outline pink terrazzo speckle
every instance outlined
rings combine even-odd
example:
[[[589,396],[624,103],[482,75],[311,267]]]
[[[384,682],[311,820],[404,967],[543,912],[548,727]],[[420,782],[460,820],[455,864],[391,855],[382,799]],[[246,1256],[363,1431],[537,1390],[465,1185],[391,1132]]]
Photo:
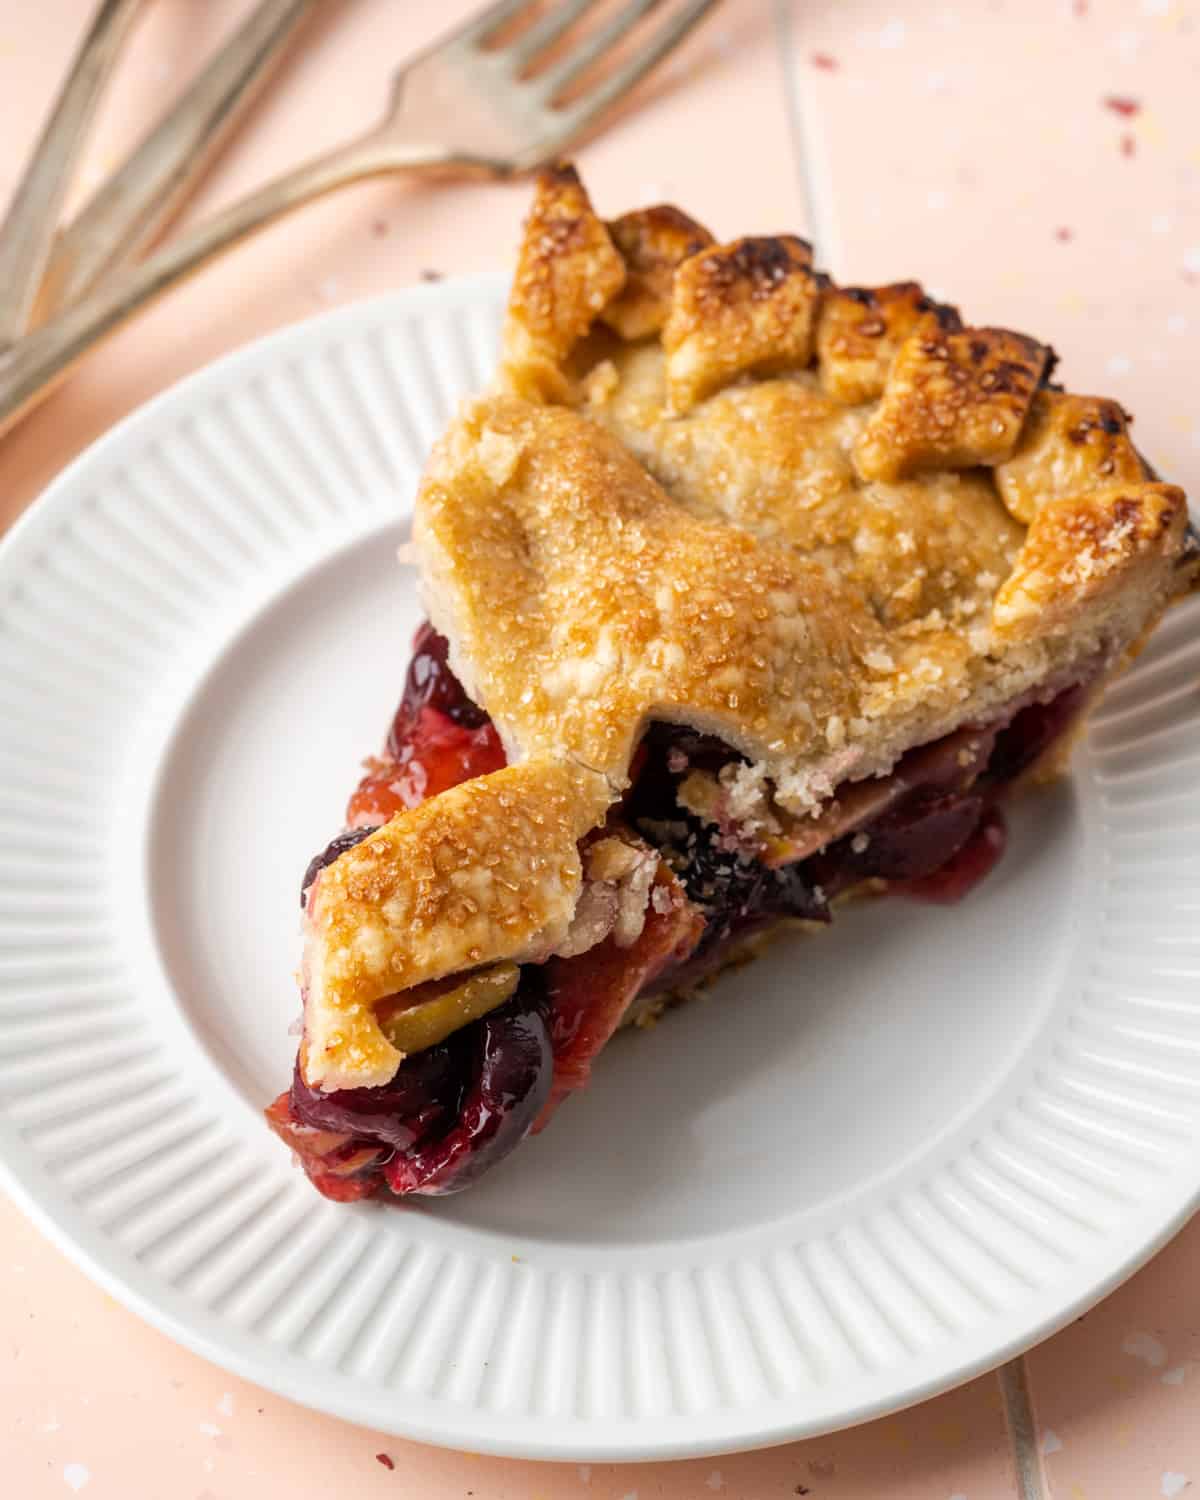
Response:
[[[1126,1337],[1121,1346],[1124,1353],[1143,1361],[1152,1368],[1159,1368],[1167,1362],[1167,1351],[1160,1339],[1149,1333],[1135,1332]]]

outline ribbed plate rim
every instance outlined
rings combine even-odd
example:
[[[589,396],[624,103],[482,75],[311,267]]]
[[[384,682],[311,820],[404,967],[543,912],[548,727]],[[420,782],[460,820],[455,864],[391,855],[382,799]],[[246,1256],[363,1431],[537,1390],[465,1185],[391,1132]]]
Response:
[[[183,1294],[138,1274],[135,1261],[62,1193],[36,1159],[0,1128],[0,1180],[47,1236],[99,1284],[148,1322],[210,1361],[305,1405],[410,1438],[480,1452],[545,1460],[612,1461],[695,1457],[775,1444],[857,1423],[899,1409],[994,1367],[1080,1315],[1146,1261],[1200,1206],[1200,1161],[1164,1174],[1158,1190],[1139,1200],[1134,1225],[1105,1239],[1095,1255],[1078,1266],[1080,1291],[1071,1298],[1054,1289],[1035,1294],[1008,1337],[957,1344],[876,1372],[876,1380],[858,1381],[854,1399],[799,1413],[783,1398],[760,1402],[757,1419],[742,1406],[689,1418],[576,1421],[556,1425],[531,1415],[515,1419],[430,1401],[419,1416],[396,1391],[356,1387],[289,1352],[285,1355],[189,1306]],[[19,568],[26,550],[70,520],[88,475],[101,479],[112,461],[162,424],[257,370],[282,366],[291,355],[348,338],[358,329],[384,328],[422,314],[452,313],[469,305],[499,305],[505,278],[490,273],[391,293],[327,312],[252,342],[170,387],[105,434],[62,472],[0,543],[0,586]]]

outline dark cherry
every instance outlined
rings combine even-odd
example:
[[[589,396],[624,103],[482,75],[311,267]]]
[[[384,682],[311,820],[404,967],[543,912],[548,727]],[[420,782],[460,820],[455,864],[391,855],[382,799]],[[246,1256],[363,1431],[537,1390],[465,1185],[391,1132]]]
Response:
[[[893,888],[905,895],[936,904],[949,905],[958,903],[989,874],[1003,854],[1007,841],[1007,827],[1000,807],[992,806],[985,813],[974,832],[953,857],[930,874],[897,885]]]
[[[348,805],[347,820],[351,825],[379,824],[466,780],[501,769],[507,762],[503,747],[490,717],[471,701],[447,664],[447,642],[427,623],[420,627],[414,640],[414,656],[407,675],[404,693],[391,724],[383,757],[372,761]]]
[[[932,797],[915,797],[870,825],[861,836],[850,834],[810,861],[815,868],[819,882],[828,893],[838,892],[871,877],[903,882],[928,876],[955,856],[978,827],[986,807],[983,797],[967,794],[952,794]],[[865,848],[855,848],[865,838]]]
[[[1028,769],[1059,737],[1068,732],[1086,705],[1088,684],[1079,684],[1060,693],[1047,703],[1034,703],[1018,712],[1007,727],[999,733],[988,767],[988,779],[995,781],[1011,781]]]
[[[692,844],[680,876],[688,896],[705,913],[706,927],[692,960],[698,962],[723,943],[774,917],[791,916],[827,922],[830,915],[823,894],[818,894],[809,869],[802,862],[773,871],[756,859],[726,849],[716,828],[689,817]]]
[[[772,870],[753,857],[732,847],[719,829],[682,810],[675,799],[679,783],[689,771],[700,769],[716,774],[726,764],[743,758],[721,741],[675,725],[652,724],[639,749],[641,759],[637,781],[626,798],[626,813],[642,833],[666,851],[690,901],[705,915],[705,930],[688,963],[688,976],[703,970],[710,955],[733,937],[746,935],[775,917],[787,915],[824,921],[830,916],[806,865],[798,864]],[[664,823],[674,830],[665,841],[660,834]],[[671,770],[682,758],[684,769]]]
[[[454,1118],[462,1091],[462,1065],[452,1040],[405,1058],[391,1082],[380,1087],[347,1089],[325,1093],[310,1087],[304,1080],[297,1062],[290,1097],[293,1117],[316,1129],[346,1133],[359,1141],[379,1142],[396,1150],[405,1150],[426,1139],[437,1126],[444,1126]]]
[[[290,1089],[278,1096],[264,1112],[268,1125],[295,1154],[312,1183],[323,1196],[339,1202],[352,1202],[371,1196],[382,1184],[381,1163],[390,1153],[390,1148],[359,1140],[343,1132],[329,1132],[307,1124],[295,1116]]]
[[[1087,699],[1082,686],[1021,710],[1004,728],[980,731],[988,768],[972,783],[956,736],[910,753],[898,769],[910,789],[884,815],[809,858],[774,871],[731,844],[725,834],[680,809],[675,793],[686,769],[716,771],[739,756],[722,742],[665,724],[652,725],[638,752],[622,815],[663,848],[688,897],[650,915],[638,945],[621,951],[609,940],[584,955],[523,972],[520,989],[505,1005],[436,1046],[406,1059],[388,1086],[323,1094],[306,1086],[297,1067],[292,1089],[266,1111],[273,1128],[296,1149],[315,1186],[328,1197],[349,1201],[390,1189],[395,1195],[452,1193],[469,1185],[512,1150],[561,1097],[586,1081],[592,1062],[636,993],[682,982],[718,967],[729,943],[784,915],[829,921],[828,898],[870,877],[884,878],[896,892],[940,903],[958,901],[988,873],[1003,852],[1006,828],[998,805],[1008,786],[1074,724]],[[385,758],[374,763],[351,804],[351,822],[374,825],[458,782],[503,766],[504,752],[489,718],[469,699],[448,666],[446,641],[427,624],[418,631],[404,693],[390,730]],[[359,826],[333,840],[305,872],[305,893],[318,872],[373,830]]]
[[[423,707],[433,708],[464,729],[478,729],[489,722],[489,716],[468,698],[464,689],[448,665],[448,641],[426,621],[418,629],[413,640],[413,655],[408,669],[403,696],[394,718],[388,738],[387,753],[398,757],[407,741]]]
[[[540,978],[532,974],[509,1002],[458,1034],[471,1048],[471,1072],[455,1122],[447,1133],[397,1154],[384,1167],[385,1180],[395,1194],[445,1195],[462,1190],[510,1153],[530,1130],[549,1096],[553,1074],[553,1057],[544,992]]]
[[[308,892],[317,875],[342,854],[359,843],[375,830],[372,825],[347,830],[336,836],[322,852],[313,857],[306,870],[301,886],[300,903],[302,908],[306,905]]]

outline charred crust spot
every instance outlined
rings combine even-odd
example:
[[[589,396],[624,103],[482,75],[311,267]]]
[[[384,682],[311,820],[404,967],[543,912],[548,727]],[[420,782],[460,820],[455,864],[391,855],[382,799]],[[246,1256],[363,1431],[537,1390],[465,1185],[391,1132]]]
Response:
[[[855,463],[862,479],[893,480],[933,468],[964,468],[996,465],[1010,458],[1017,443],[1046,357],[1040,344],[1005,329],[985,328],[936,333],[919,327],[897,353],[889,371],[883,399],[856,443]]]
[[[1003,501],[1013,516],[1028,525],[1047,502],[1083,495],[1100,486],[1140,484],[1153,477],[1127,434],[1127,415],[1116,401],[1042,389],[1036,393],[1020,446],[1011,460],[998,467],[995,479]]]
[[[1039,385],[1040,387],[1055,390],[1062,390],[1061,386],[1054,382],[1051,378],[1059,363],[1059,356],[1052,346],[1042,346],[1045,356],[1045,363]]]
[[[833,288],[824,301],[817,339],[822,385],[835,398],[855,404],[881,396],[891,363],[904,340],[920,329],[934,346],[943,335],[942,310],[950,313],[953,322],[953,309],[941,310],[916,282],[901,282],[877,288]]]
[[[932,316],[940,330],[947,333],[961,331],[963,325],[958,309],[951,305],[939,303],[928,296],[923,296],[918,304],[919,310]]]
[[[1081,445],[1088,441],[1093,433],[1101,432],[1111,437],[1117,437],[1125,434],[1128,415],[1114,403],[1097,402],[1095,413],[1082,416],[1080,420],[1067,428],[1065,434],[1068,441],[1075,445]]]
[[[676,415],[686,411],[698,400],[745,373],[772,374],[805,367],[812,359],[814,327],[822,298],[821,283],[811,267],[811,246],[795,235],[741,239],[712,248],[683,262],[675,273],[669,312],[661,336],[666,353],[669,403]]]
[[[811,268],[811,245],[795,236],[749,238],[739,241],[732,249],[721,248],[703,257],[701,267],[707,290],[722,299],[736,287],[745,286],[753,300],[769,297],[795,270]]]
[[[1009,361],[1003,361],[993,369],[985,372],[979,379],[982,387],[995,393],[1010,393],[1024,396],[1029,392],[1033,384],[1027,366]]]
[[[1038,384],[1045,371],[1056,358],[1052,349],[1025,335],[1004,329],[989,329],[984,330],[993,342],[1002,339],[1015,346],[1020,351],[1022,368],[1031,367],[1036,368]]]
[[[1059,494],[1043,503],[1033,518],[1013,572],[1000,590],[993,609],[993,624],[1006,638],[1019,641],[1069,620],[1079,626],[1083,610],[1096,619],[1103,618],[1144,581],[1155,578],[1159,585],[1166,581],[1161,570],[1179,558],[1187,508],[1182,492],[1174,486],[1136,481],[1129,484],[1093,485],[1091,492]]]

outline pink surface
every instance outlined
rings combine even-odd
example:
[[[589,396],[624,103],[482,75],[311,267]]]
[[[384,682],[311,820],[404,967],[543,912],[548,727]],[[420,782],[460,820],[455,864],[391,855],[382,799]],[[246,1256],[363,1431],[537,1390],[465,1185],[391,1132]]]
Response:
[[[1200,494],[1200,421],[1194,397],[1200,317],[1200,4],[1195,0],[971,0],[963,4],[732,0],[642,102],[581,155],[602,210],[672,196],[720,233],[806,228],[841,279],[920,276],[977,320],[1025,326],[1056,344],[1072,387],[1117,395],[1138,413],[1138,437],[1164,473]],[[488,1500],[802,1495],[831,1500],[1010,1500],[1018,1494],[997,1382],[990,1376],[911,1412],[833,1437],[760,1454],[669,1466],[535,1466],[433,1451],[312,1415],[226,1376],[145,1327],[87,1282],[9,1206],[0,1204],[0,1495],[227,1500],[334,1492]],[[310,210],[199,278],[115,340],[0,450],[0,525],[13,518],[76,452],[147,396],[249,338],[332,304],[419,278],[507,263],[527,196],[524,187],[413,188],[377,183]],[[1200,1490],[1200,1232],[1195,1223],[1124,1289],[1029,1357],[1049,1494],[1061,1500],[1128,1500]],[[362,125],[384,104],[388,68],[471,4],[329,0],[299,52],[195,204],[198,214]],[[156,0],[133,42],[80,186],[95,182],[248,0]],[[0,87],[6,125],[0,199],[15,180],[89,8],[79,0],[42,0],[0,10]]]

